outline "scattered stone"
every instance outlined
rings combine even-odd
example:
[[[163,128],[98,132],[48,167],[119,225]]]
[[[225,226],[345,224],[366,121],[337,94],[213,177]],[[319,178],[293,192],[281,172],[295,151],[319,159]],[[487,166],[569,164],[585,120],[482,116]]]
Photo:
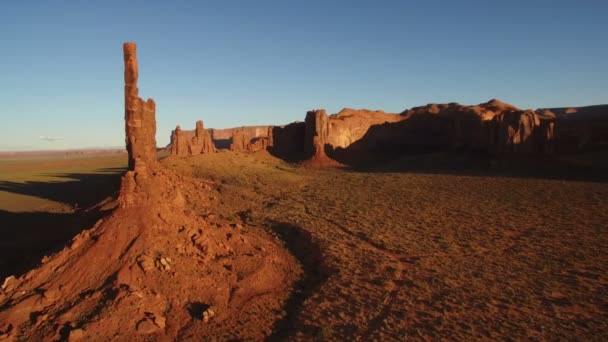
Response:
[[[154,268],[154,261],[152,257],[146,254],[142,254],[137,258],[137,262],[141,269],[145,272],[146,272]]]
[[[171,258],[164,258],[160,257],[162,258],[157,258],[154,262],[154,266],[158,269],[162,271],[167,271],[171,270],[170,263],[169,265],[170,259]]]
[[[147,319],[143,319],[137,323],[136,328],[137,332],[141,333],[142,334],[147,334],[154,333],[159,327]]]
[[[77,341],[82,340],[84,336],[84,332],[83,329],[72,329],[69,334],[68,341]]]
[[[159,328],[164,329],[166,326],[166,318],[162,316],[159,316],[155,315],[153,321],[154,319],[154,322]]]
[[[207,323],[207,322],[215,316],[215,308],[212,306],[203,312],[202,317],[203,322]]]
[[[9,292],[14,289],[15,284],[15,280],[16,280],[15,276],[11,275],[5,279],[1,287],[2,290],[8,292]]]

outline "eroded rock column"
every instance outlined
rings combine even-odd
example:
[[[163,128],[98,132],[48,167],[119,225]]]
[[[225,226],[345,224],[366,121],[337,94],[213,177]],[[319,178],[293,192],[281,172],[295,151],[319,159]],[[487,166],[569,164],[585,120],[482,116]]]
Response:
[[[308,111],[305,118],[305,153],[309,156],[314,156],[316,157],[325,156],[325,151],[324,149],[325,145],[328,141],[328,123],[329,119],[325,110],[321,109],[319,110]]]
[[[197,154],[214,153],[216,150],[211,137],[210,133],[204,129],[204,125],[202,120],[197,120],[196,125],[195,136],[193,144],[196,148],[195,151],[192,151],[192,154]]]
[[[151,99],[144,101],[138,96],[138,90],[137,86],[138,76],[138,66],[136,54],[136,44],[128,42],[123,44],[125,70],[124,74],[125,82],[125,114],[126,146],[128,153],[128,160],[129,170],[135,170],[136,160],[138,160],[138,164],[151,166],[157,164],[156,147],[156,138],[155,102]]]

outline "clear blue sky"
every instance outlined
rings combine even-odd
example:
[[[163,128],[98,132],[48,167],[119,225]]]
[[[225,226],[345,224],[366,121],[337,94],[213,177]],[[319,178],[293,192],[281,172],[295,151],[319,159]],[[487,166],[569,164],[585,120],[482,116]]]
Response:
[[[474,104],[497,98],[523,108],[590,105],[608,102],[608,1],[315,1],[69,1],[8,1],[0,3],[0,150],[124,146],[124,116],[122,42],[137,42],[140,67],[140,96],[157,101],[158,146],[167,145],[170,131],[177,124],[192,130],[197,119],[203,119],[207,128],[263,124],[283,124],[302,119],[308,109],[325,108],[332,114],[344,107],[378,109],[395,112],[432,102],[456,102]]]

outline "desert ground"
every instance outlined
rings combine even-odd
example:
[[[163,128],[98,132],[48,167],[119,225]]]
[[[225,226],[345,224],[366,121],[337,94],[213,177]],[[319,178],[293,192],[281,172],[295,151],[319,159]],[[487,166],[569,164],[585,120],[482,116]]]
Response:
[[[171,156],[161,159],[161,165],[185,177],[193,177],[211,184],[202,194],[205,202],[196,214],[263,229],[278,240],[297,259],[303,271],[293,290],[272,318],[265,340],[469,340],[474,339],[605,340],[608,336],[608,262],[606,253],[608,217],[608,184],[602,176],[584,178],[585,172],[547,174],[530,169],[510,170],[465,157],[426,156],[410,157],[366,169],[308,169],[278,159],[265,152],[245,153],[223,151],[184,158]],[[0,268],[2,276],[21,275],[39,264],[44,256],[57,251],[84,229],[88,229],[112,208],[127,161],[125,155],[97,155],[92,157],[5,159],[0,162],[0,220],[3,237]],[[195,339],[213,324],[194,319],[183,339]]]
[[[89,154],[56,153],[6,154],[0,158],[0,227],[3,237],[0,250],[0,277],[4,278],[10,275],[19,276],[37,264],[43,256],[64,247],[71,238],[84,229],[92,227],[96,220],[103,216],[109,208],[104,208],[102,201],[117,194],[121,175],[126,170],[127,157],[125,153],[105,152]]]

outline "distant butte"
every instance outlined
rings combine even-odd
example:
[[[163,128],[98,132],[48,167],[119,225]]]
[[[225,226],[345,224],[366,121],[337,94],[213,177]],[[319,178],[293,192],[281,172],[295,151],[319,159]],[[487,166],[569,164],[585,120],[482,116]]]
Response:
[[[297,122],[284,126],[254,126],[220,130],[208,129],[217,149],[228,148],[234,151],[252,151],[266,150],[278,157],[290,161],[305,161],[302,165],[312,167],[335,167],[343,164],[353,165],[378,159],[412,153],[458,150],[484,154],[495,158],[508,155],[541,156],[569,153],[576,153],[608,145],[608,105],[582,107],[523,110],[493,98],[485,103],[469,106],[456,103],[442,104],[431,104],[406,110],[399,114],[392,114],[379,111],[345,109],[336,114],[327,116],[324,110],[308,111],[304,122]],[[168,148],[182,143],[173,138]],[[192,135],[191,131],[181,131],[188,140]],[[215,133],[221,131],[221,136]]]

